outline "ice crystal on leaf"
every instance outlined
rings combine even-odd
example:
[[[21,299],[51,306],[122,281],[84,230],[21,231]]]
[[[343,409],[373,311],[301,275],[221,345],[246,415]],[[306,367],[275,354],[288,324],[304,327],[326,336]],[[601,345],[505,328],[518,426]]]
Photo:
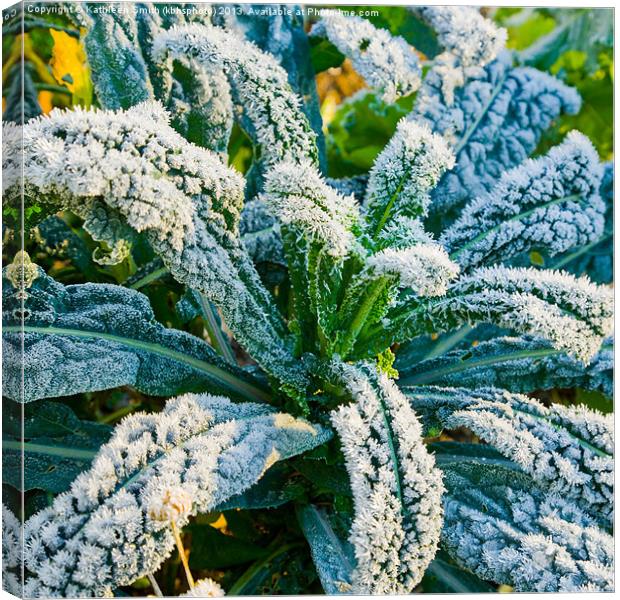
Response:
[[[354,367],[335,363],[331,377],[335,380],[341,380],[353,401],[331,412],[331,420],[340,438],[350,479],[355,506],[355,515],[349,539],[354,546],[357,565],[352,577],[353,591],[359,594],[407,594],[417,585],[436,550],[441,524],[441,498],[443,487],[440,474],[422,442],[421,428],[405,397],[388,377],[369,366]]]
[[[10,509],[2,503],[2,582],[3,590],[13,595],[20,596],[23,594],[23,587],[21,581],[22,555],[23,545],[22,525]]]
[[[189,597],[206,598],[221,597],[225,596],[225,593],[221,586],[210,578],[205,578],[196,582],[194,587],[184,594],[179,597]]]
[[[482,579],[502,582],[522,592],[576,591],[612,591],[614,583],[614,557],[613,536],[597,527],[595,522],[570,501],[557,494],[540,492],[531,480],[512,470],[489,469],[485,481],[479,481],[480,472],[476,473],[476,466],[465,465],[445,469],[445,480],[447,491],[445,505],[445,524],[442,533],[442,543],[462,566],[475,573]]]
[[[35,427],[39,400],[132,386],[134,393],[170,397],[161,412],[129,414],[70,485],[66,476],[59,494],[25,524],[26,597],[110,595],[157,571],[172,552],[180,530],[198,513],[247,508],[274,508],[294,500],[299,527],[286,536],[305,536],[325,593],[406,594],[415,590],[440,546],[468,576],[526,591],[610,590],[612,586],[613,442],[611,418],[582,407],[543,405],[519,393],[570,386],[611,393],[613,302],[612,288],[591,283],[582,256],[604,243],[604,264],[610,261],[612,167],[603,170],[592,144],[577,131],[543,156],[530,159],[545,131],[560,114],[579,110],[578,93],[549,75],[518,64],[518,55],[503,51],[505,32],[472,8],[415,6],[414,27],[434,29],[442,53],[429,60],[423,73],[416,49],[369,21],[326,11],[311,33],[323,38],[311,50],[298,17],[255,17],[249,7],[210,17],[175,14],[149,6],[146,11],[78,16],[100,109],[55,110],[20,127],[4,124],[3,190],[9,216],[24,195],[33,244],[48,253],[49,228],[40,221],[58,210],[78,216],[96,251],[70,252],[61,276],[123,281],[122,285],[56,282],[22,252],[3,274],[8,400],[26,401]],[[333,46],[351,59],[396,131],[384,147],[364,146],[376,159],[367,171],[344,179],[327,178],[340,169],[326,164],[314,75],[316,52]],[[18,589],[17,520],[4,508],[5,582]],[[181,301],[151,307],[148,295],[127,288],[154,284]],[[211,579],[202,579],[185,596],[221,597],[225,591]],[[423,439],[457,427],[469,431],[480,443]],[[573,273],[523,267],[536,253]],[[351,141],[357,136],[354,119],[342,126]],[[315,449],[314,454],[271,469],[274,464]],[[64,213],[52,218],[75,238]],[[178,394],[206,390],[232,397]],[[32,448],[23,447],[27,473]],[[197,334],[202,325],[213,347]],[[31,377],[22,383],[21,362]]]
[[[381,231],[388,220],[397,216],[418,217],[425,216],[430,202],[429,192],[437,183],[444,172],[454,166],[454,156],[442,137],[433,133],[425,126],[403,119],[399,123],[393,137],[377,158],[370,172],[364,203],[370,224],[376,234]]]
[[[174,57],[191,57],[208,68],[220,67],[231,81],[233,98],[246,112],[254,129],[253,133],[258,143],[260,156],[267,166],[286,160],[299,161],[304,159],[317,160],[317,152],[314,133],[301,109],[300,99],[291,90],[286,73],[273,57],[261,51],[252,43],[236,37],[234,33],[215,27],[194,24],[172,28],[159,34],[153,45],[153,56],[155,60],[164,61]]]
[[[548,408],[525,396],[491,388],[480,388],[476,390],[441,388],[411,388],[410,397],[414,408],[432,422],[436,420],[443,427],[450,429],[465,427],[517,464],[541,486],[578,505],[595,520],[611,528],[613,517],[613,418],[583,406],[565,407],[555,403]]]
[[[432,208],[435,213],[455,208],[491,189],[504,171],[523,163],[535,149],[542,134],[562,112],[573,114],[578,111],[581,101],[576,91],[547,74],[528,67],[512,68],[512,56],[504,52],[495,61],[471,74],[465,85],[455,91],[453,99],[444,97],[444,79],[440,74],[431,70],[419,92],[416,104],[409,118],[429,126],[433,132],[443,135],[453,148],[456,156],[456,167],[446,174],[432,193]]]
[[[445,294],[449,283],[458,275],[459,269],[457,265],[451,261],[443,248],[436,244],[422,244],[403,249],[396,249],[390,248],[382,250],[368,259],[367,265],[372,274],[383,275],[393,275],[397,277],[399,286],[410,288],[419,296],[440,296]]]
[[[415,50],[400,36],[393,37],[387,30],[375,28],[368,20],[353,16],[348,17],[336,12],[322,16],[319,22],[312,27],[311,35],[326,37],[335,45],[337,49],[351,60],[353,66],[372,88],[379,90],[385,102],[390,103],[417,90],[421,82],[421,67]]]
[[[603,170],[595,150],[590,141],[581,133],[572,131],[561,145],[552,148],[545,157],[528,161],[503,174],[499,182],[492,190],[466,205],[457,221],[444,232],[439,240],[453,255],[462,267],[468,268],[482,264],[507,261],[513,256],[531,249],[545,250],[552,256],[573,247],[584,246],[598,239],[603,232],[605,205],[598,193]]]
[[[305,161],[300,164],[289,162],[282,162],[267,172],[264,199],[275,213],[282,225],[295,227],[304,234],[308,241],[314,241],[324,248],[332,256],[342,258],[350,251],[356,240],[351,230],[359,220],[358,207],[353,196],[343,196],[328,185],[312,163]]]
[[[505,29],[499,28],[490,20],[483,17],[477,9],[463,6],[428,6],[415,9],[435,30],[439,42],[445,50],[456,57],[463,66],[484,66],[496,57],[499,52],[503,49],[507,38],[507,33]]]
[[[140,577],[154,572],[172,551],[174,543],[168,517],[173,517],[181,527],[191,515],[209,510],[254,484],[273,463],[312,448],[329,438],[327,430],[279,413],[266,405],[233,403],[223,397],[187,395],[170,400],[162,412],[154,414],[139,413],[129,416],[116,428],[110,441],[101,448],[90,469],[79,476],[68,491],[58,496],[51,505],[30,518],[25,527],[26,546],[25,566],[32,575],[26,583],[26,595],[32,597],[67,596],[106,596],[118,585],[128,585]]]

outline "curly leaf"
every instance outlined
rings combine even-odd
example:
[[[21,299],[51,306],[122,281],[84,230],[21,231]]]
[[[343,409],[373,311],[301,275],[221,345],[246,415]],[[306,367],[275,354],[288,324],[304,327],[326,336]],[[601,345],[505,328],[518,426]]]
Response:
[[[229,394],[240,399],[269,400],[270,394],[246,373],[221,359],[206,342],[185,332],[166,328],[155,320],[147,297],[136,291],[108,284],[86,284],[63,286],[39,270],[38,276],[28,289],[22,311],[20,290],[15,290],[7,279],[3,280],[4,340],[5,347],[3,393],[12,399],[24,402],[130,385],[147,394],[166,396],[188,391],[211,391]],[[22,364],[27,372],[22,387]]]
[[[408,395],[414,409],[422,413],[427,425],[449,428],[466,427],[517,464],[541,486],[568,499],[609,528],[613,518],[613,417],[589,409],[584,406],[568,407],[554,404],[547,408],[531,398],[492,388],[479,388],[475,391],[461,388],[413,388]]]
[[[248,489],[276,462],[318,446],[329,438],[328,431],[258,404],[233,404],[223,397],[186,395],[169,401],[163,413],[130,415],[117,427],[109,443],[102,447],[89,470],[78,477],[67,492],[57,497],[52,505],[31,517],[24,528],[28,547],[24,562],[30,576],[26,584],[29,596],[110,596],[113,589],[156,571],[175,546],[170,520],[182,527],[192,515],[209,511],[229,498]]]
[[[453,102],[446,101],[443,90],[444,82],[440,73],[430,72],[421,88],[411,119],[427,124],[434,132],[444,135],[452,146],[456,155],[456,167],[444,176],[432,194],[431,209],[435,215],[451,209],[490,190],[504,171],[520,164],[534,151],[542,134],[561,112],[576,113],[581,103],[576,92],[551,76],[530,68],[511,68],[512,57],[506,53],[482,70],[476,70],[467,85],[456,90]]]
[[[513,470],[495,466],[480,467],[470,464],[456,464],[444,469],[444,479],[447,490],[445,506],[445,523],[442,533],[442,545],[459,564],[484,579],[510,585],[520,592],[568,591],[613,591],[614,556],[613,538],[571,502],[554,493],[545,493],[539,490],[530,478]]]
[[[531,250],[545,251],[552,256],[570,249],[590,244],[598,240],[603,232],[605,205],[598,194],[602,171],[596,151],[589,140],[577,131],[571,131],[561,145],[554,148],[544,157],[531,161],[503,174],[499,182],[492,190],[465,206],[458,220],[442,233],[440,240],[454,259],[465,269],[485,264],[505,262],[512,257]]]
[[[346,16],[336,12],[325,14],[318,23],[314,25],[311,31],[312,36],[326,37],[344,55],[350,59],[356,71],[363,77],[369,86],[378,90],[384,102],[391,103],[416,91],[421,83],[421,66],[417,55],[413,48],[400,36],[393,36],[384,29],[377,29],[368,20],[354,16]]]
[[[160,34],[154,41],[153,56],[156,61],[164,62],[176,57],[192,58],[207,67],[214,64],[220,65],[228,76],[234,101],[243,107],[252,129],[250,133],[256,145],[255,154],[267,168],[281,160],[305,160],[318,161],[316,137],[300,107],[300,100],[291,90],[286,73],[274,58],[262,52],[255,46],[219,28],[193,24],[174,28]]]
[[[542,339],[527,336],[517,338],[500,337],[446,353],[441,356],[406,366],[401,362],[398,367],[400,387],[430,384],[452,387],[457,386],[475,389],[481,385],[508,389],[513,392],[528,392],[558,388],[579,388],[601,392],[611,398],[613,391],[613,338],[605,340],[601,348],[588,365],[574,359]]]

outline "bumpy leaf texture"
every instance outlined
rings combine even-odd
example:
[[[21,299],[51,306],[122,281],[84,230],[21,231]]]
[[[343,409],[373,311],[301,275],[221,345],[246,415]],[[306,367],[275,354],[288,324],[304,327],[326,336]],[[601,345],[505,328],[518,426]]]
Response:
[[[305,159],[317,161],[316,135],[301,108],[300,100],[291,89],[286,73],[273,57],[260,51],[255,45],[219,28],[194,24],[173,28],[160,34],[154,41],[153,56],[156,61],[165,62],[177,57],[191,57],[206,67],[219,65],[228,76],[234,101],[242,106],[253,129],[250,133],[256,144],[255,152],[266,167],[283,160],[299,161]]]
[[[476,269],[469,274],[463,275],[450,286],[445,296],[429,299],[408,297],[389,311],[381,323],[369,329],[357,342],[358,349],[371,355],[375,350],[379,351],[397,341],[404,341],[424,332],[431,333],[453,329],[464,324],[489,323],[521,333],[534,335],[550,341],[555,348],[566,352],[584,362],[588,362],[595,355],[604,339],[611,334],[613,327],[613,293],[607,288],[592,284],[587,277],[577,278],[565,273],[521,268],[490,267]]]
[[[454,350],[435,358],[398,366],[400,387],[429,384],[451,387],[465,387],[475,389],[481,386],[491,386],[521,393],[558,388],[579,388],[601,392],[611,398],[613,394],[613,338],[606,339],[601,348],[587,366],[581,362],[558,350],[545,340],[530,336],[516,337],[501,337]]]
[[[77,478],[69,491],[58,496],[51,506],[31,517],[25,526],[28,545],[24,562],[30,575],[26,583],[26,595],[33,597],[110,595],[114,587],[130,584],[138,578],[154,572],[173,550],[174,540],[169,519],[161,519],[161,511],[177,509],[176,523],[182,527],[192,515],[209,510],[230,497],[246,490],[274,463],[317,446],[329,439],[328,430],[258,404],[234,404],[222,397],[185,395],[169,401],[165,409],[157,414],[133,414],[117,426],[110,442],[102,447],[90,470]],[[188,498],[188,504],[182,511],[166,504],[166,491],[179,497]]]
[[[350,59],[356,71],[363,77],[369,86],[380,91],[382,99],[388,103],[394,102],[399,98],[410,94],[417,90],[421,82],[421,66],[417,55],[413,48],[400,36],[393,36],[385,29],[376,29],[368,20],[353,16],[346,16],[335,12],[324,16],[312,28],[311,35],[328,38],[340,52]]]
[[[222,310],[225,321],[238,340],[258,362],[292,390],[304,389],[306,380],[281,339],[287,330],[239,239],[238,226],[243,198],[243,180],[239,174],[223,165],[215,154],[187,142],[168,125],[168,116],[158,103],[146,103],[125,111],[54,111],[50,116],[31,121],[25,129],[24,175],[29,197],[70,210],[86,218],[101,217],[103,229],[109,223],[110,211],[115,217],[115,221],[139,231],[145,231],[149,241],[176,279],[203,293]],[[20,161],[9,156],[5,161],[7,176],[3,182],[8,200],[19,191]]]
[[[443,489],[441,477],[423,443],[421,427],[407,400],[390,379],[370,366],[349,366],[334,363],[330,377],[341,382],[353,399],[353,403],[342,406],[331,413],[331,420],[340,438],[353,494],[355,514],[349,538],[354,548],[356,567],[352,575],[353,593],[379,594],[384,593],[409,593],[420,581],[436,550],[441,523],[441,496]]]
[[[486,67],[469,74],[469,80],[465,86],[456,90],[453,99],[444,97],[443,87],[444,83],[441,74],[431,71],[425,79],[410,119],[426,124],[436,133],[444,135],[451,145],[456,156],[456,167],[444,176],[432,194],[432,209],[436,215],[451,210],[491,189],[503,172],[522,163],[535,149],[541,135],[561,112],[576,113],[581,105],[577,92],[550,76],[532,68],[512,68],[511,54],[505,53]]]
[[[458,563],[483,579],[507,584],[522,592],[579,591],[613,591],[614,557],[613,537],[597,526],[595,522],[572,502],[555,493],[545,493],[538,490],[531,479],[510,469],[486,466],[481,469],[471,463],[445,467],[446,500],[445,505],[445,522],[442,534],[442,544]]]
[[[427,424],[434,423],[449,429],[466,427],[518,465],[542,487],[572,502],[596,521],[611,529],[613,519],[613,416],[599,413],[584,406],[566,407],[554,403],[549,409],[529,397],[491,388],[480,388],[475,391],[461,388],[413,388],[409,396],[415,410],[421,413]]]
[[[553,256],[574,247],[584,246],[598,240],[604,229],[605,205],[598,193],[603,170],[595,150],[588,138],[573,130],[562,144],[551,149],[547,156],[534,160],[529,159],[518,167],[503,174],[499,182],[494,188],[466,205],[457,221],[442,233],[440,241],[463,268],[467,269],[484,264],[490,264],[508,261],[513,257],[533,249]]]
[[[108,389],[129,384],[145,394],[169,396],[184,392],[208,391],[230,395],[238,399],[268,400],[269,393],[245,372],[222,359],[211,346],[199,338],[179,330],[167,328],[156,321],[147,297],[136,291],[109,284],[86,284],[63,286],[39,270],[38,276],[27,290],[26,298],[5,279],[3,283],[4,365],[3,394],[15,400],[29,402],[40,399]],[[25,363],[25,375],[22,388],[22,367]]]

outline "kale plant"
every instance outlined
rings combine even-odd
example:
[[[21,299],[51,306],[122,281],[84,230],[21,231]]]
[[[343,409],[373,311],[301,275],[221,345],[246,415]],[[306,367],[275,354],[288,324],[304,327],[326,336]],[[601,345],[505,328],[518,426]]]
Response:
[[[608,398],[612,392],[613,296],[608,284],[592,282],[578,258],[609,229],[612,173],[584,134],[571,130],[560,144],[541,154],[536,151],[544,132],[561,114],[579,111],[577,91],[542,71],[520,64],[520,55],[505,49],[506,33],[470,7],[416,7],[406,16],[439,47],[434,56],[361,17],[326,11],[306,35],[300,10],[266,17],[250,5],[204,12],[138,3],[127,12],[67,11],[63,27],[83,39],[96,102],[4,125],[3,198],[9,210],[24,201],[26,245],[3,271],[5,438],[5,482],[26,492],[23,556],[15,506],[3,505],[3,560],[7,590],[30,597],[121,596],[147,589],[194,596],[267,593],[400,594],[420,591],[489,591],[505,584],[520,592],[613,590],[613,422],[611,416],[553,394],[559,388],[581,388]],[[353,178],[330,178],[311,62],[318,48],[349,61],[386,108],[406,97],[414,100],[368,171]],[[74,270],[54,279],[47,255],[60,255]],[[249,165],[230,164],[235,146],[251,149]],[[24,486],[16,475],[24,449]],[[311,555],[314,566],[308,574],[300,566]]]

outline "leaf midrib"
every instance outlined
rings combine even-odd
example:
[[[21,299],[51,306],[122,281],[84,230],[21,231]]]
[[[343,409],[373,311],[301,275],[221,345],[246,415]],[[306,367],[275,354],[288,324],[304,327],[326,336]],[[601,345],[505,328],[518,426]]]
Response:
[[[225,384],[230,389],[250,399],[268,403],[270,399],[268,392],[253,384],[240,379],[223,369],[196,358],[171,349],[159,344],[120,336],[108,333],[65,328],[33,326],[26,325],[22,326],[7,326],[3,327],[5,333],[36,333],[46,335],[57,335],[71,337],[101,339],[139,350],[152,353],[190,366]]]

